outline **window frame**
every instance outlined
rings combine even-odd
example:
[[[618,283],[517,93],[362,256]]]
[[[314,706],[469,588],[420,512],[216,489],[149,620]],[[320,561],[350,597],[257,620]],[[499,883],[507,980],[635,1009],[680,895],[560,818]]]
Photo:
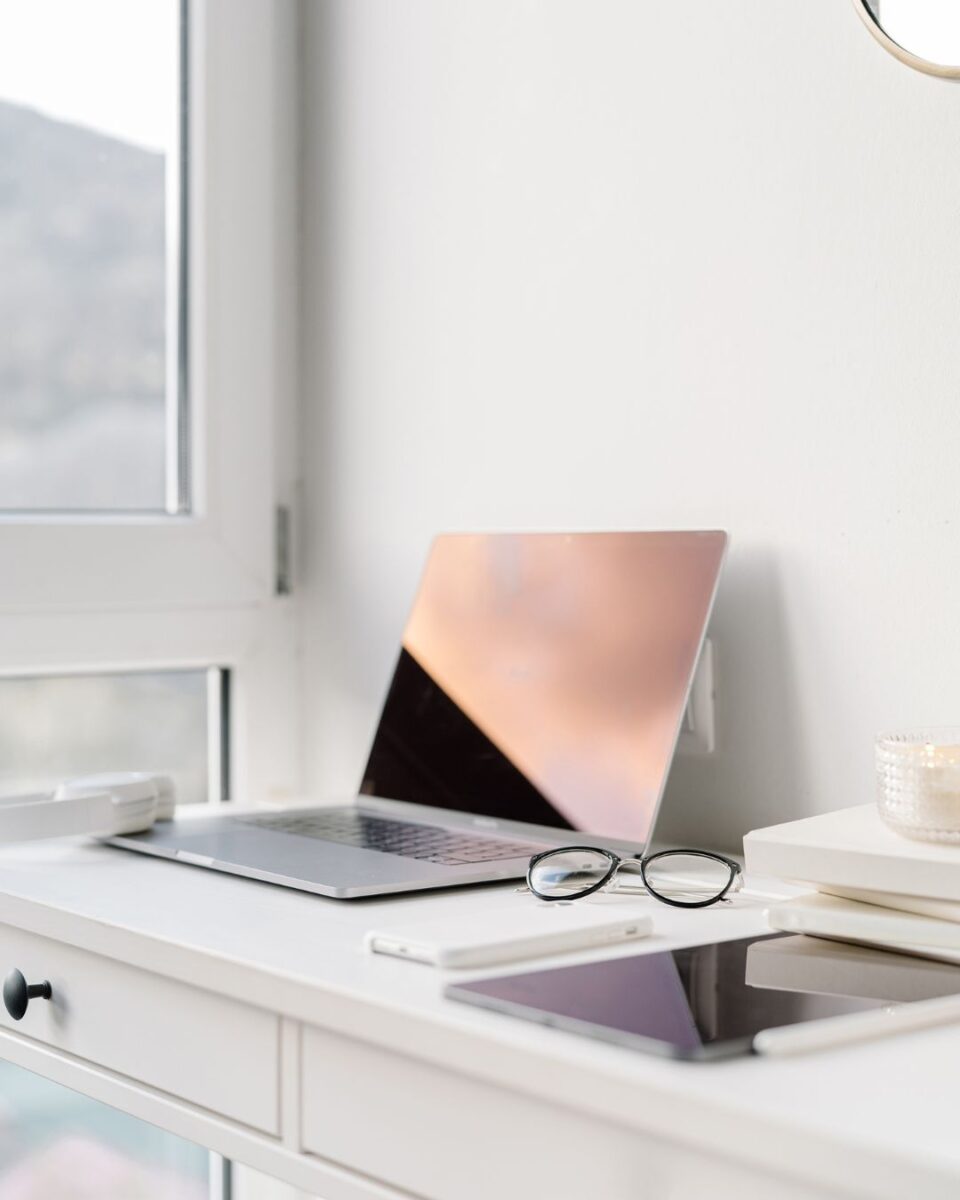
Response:
[[[219,667],[231,670],[231,774],[234,798],[253,800],[286,794],[299,787],[296,634],[296,596],[276,594],[276,507],[291,510],[295,496],[297,399],[298,5],[292,0],[190,0],[186,7],[189,70],[187,208],[187,338],[192,512],[184,515],[125,513],[0,513],[0,560],[9,565],[0,577],[0,675]]]

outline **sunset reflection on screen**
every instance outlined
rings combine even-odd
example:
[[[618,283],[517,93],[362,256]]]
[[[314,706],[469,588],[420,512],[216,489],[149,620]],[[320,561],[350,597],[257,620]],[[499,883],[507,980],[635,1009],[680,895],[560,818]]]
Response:
[[[482,793],[482,767],[474,763],[472,792],[462,803],[450,804],[458,765],[447,761],[437,772],[447,780],[447,795],[431,797],[430,765],[422,759],[444,755],[435,738],[430,750],[419,747],[405,757],[421,760],[423,786],[390,787],[385,743],[370,757],[379,794],[577,829],[644,843],[664,785],[725,550],[726,535],[720,532],[663,533],[447,535],[435,540],[403,641],[422,689],[437,685],[450,711],[462,713],[473,733],[479,759],[500,753],[548,804],[529,812],[518,788],[512,812],[503,800]],[[396,679],[392,703],[409,730],[413,717],[398,706],[418,705],[414,693],[403,699]]]

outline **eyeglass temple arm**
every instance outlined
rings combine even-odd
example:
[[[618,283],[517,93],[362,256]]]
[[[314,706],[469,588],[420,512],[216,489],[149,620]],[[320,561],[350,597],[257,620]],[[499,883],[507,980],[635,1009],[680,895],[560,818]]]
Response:
[[[621,870],[632,870],[642,872],[642,863],[636,859],[625,859],[618,864],[614,872],[611,882],[612,889],[628,892],[646,892],[650,891],[642,882],[621,878]],[[725,895],[737,894],[743,888],[743,872],[737,865],[733,872],[733,879]]]

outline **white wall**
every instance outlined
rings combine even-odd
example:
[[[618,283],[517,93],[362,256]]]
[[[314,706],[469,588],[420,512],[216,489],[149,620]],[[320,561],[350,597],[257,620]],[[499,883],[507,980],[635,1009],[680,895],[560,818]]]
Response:
[[[872,734],[881,727],[960,720],[960,85],[915,74],[880,50],[845,0],[542,0],[306,0],[305,233],[307,675],[311,782],[322,789],[354,788],[424,548],[435,529],[727,527],[734,541],[715,622],[720,684],[720,751],[713,760],[679,762],[670,784],[671,831],[702,843],[734,844],[746,828],[871,798]]]

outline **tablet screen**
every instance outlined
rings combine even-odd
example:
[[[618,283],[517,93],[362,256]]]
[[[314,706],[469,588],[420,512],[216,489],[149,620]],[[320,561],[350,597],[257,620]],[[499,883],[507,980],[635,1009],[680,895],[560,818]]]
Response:
[[[960,992],[960,967],[883,951],[795,935],[772,935],[687,947],[669,952],[637,954],[570,966],[495,977],[449,987],[446,994],[452,998],[606,1040],[677,1057],[700,1058],[748,1052],[756,1034],[766,1029]]]

